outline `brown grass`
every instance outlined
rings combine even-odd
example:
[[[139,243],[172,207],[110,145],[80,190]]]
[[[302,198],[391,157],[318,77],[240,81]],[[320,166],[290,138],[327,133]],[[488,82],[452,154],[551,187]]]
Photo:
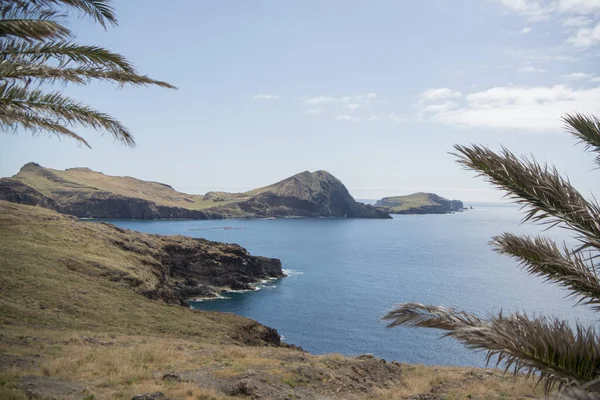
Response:
[[[367,392],[351,387],[365,384],[354,371],[369,364],[337,354],[316,356],[285,348],[244,346],[239,334],[240,329],[255,324],[250,320],[230,314],[201,312],[149,300],[122,283],[103,276],[100,272],[115,269],[133,274],[150,286],[156,277],[144,266],[144,255],[125,251],[110,245],[103,238],[105,225],[85,224],[44,209],[0,202],[0,353],[38,360],[31,366],[0,367],[0,399],[26,399],[18,380],[26,374],[73,381],[86,387],[86,393],[97,399],[129,399],[136,394],[160,391],[175,399],[229,399],[221,389],[254,370],[257,385],[266,385],[261,379],[276,387],[281,397],[297,393],[311,393],[325,398],[402,399],[417,394],[435,394],[448,399],[469,398],[514,399],[534,394],[533,383],[475,369],[404,366],[394,381],[374,380]],[[161,379],[165,372],[197,371],[197,378],[192,382],[169,381]]]

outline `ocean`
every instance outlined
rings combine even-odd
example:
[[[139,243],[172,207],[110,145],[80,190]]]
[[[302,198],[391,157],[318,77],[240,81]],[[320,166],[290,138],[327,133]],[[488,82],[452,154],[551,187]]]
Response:
[[[389,329],[381,319],[394,304],[408,302],[447,305],[486,316],[497,312],[524,311],[532,315],[544,314],[589,324],[596,323],[596,316],[588,309],[567,298],[567,292],[536,277],[529,276],[507,257],[495,253],[488,244],[491,237],[505,231],[519,233],[539,233],[544,228],[529,224],[520,225],[520,208],[510,205],[476,204],[473,209],[460,213],[440,215],[402,215],[390,220],[334,219],[227,220],[203,221],[157,221],[107,220],[120,227],[144,232],[171,235],[178,234],[243,245],[253,254],[280,258],[288,277],[260,285],[259,291],[228,293],[220,299],[193,302],[192,306],[199,309],[229,312],[249,317],[278,330],[286,342],[297,345],[312,353],[340,353],[351,356],[367,353],[392,361],[438,365],[485,366],[484,354],[471,351],[450,338],[440,339],[442,331],[401,327]],[[557,240],[570,240],[565,230],[555,229],[545,232]]]

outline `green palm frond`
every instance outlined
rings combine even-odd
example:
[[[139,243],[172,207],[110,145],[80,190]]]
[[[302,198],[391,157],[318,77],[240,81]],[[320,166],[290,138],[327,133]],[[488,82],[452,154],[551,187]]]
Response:
[[[94,68],[68,68],[54,67],[42,64],[34,65],[29,65],[18,63],[4,62],[0,62],[0,79],[12,79],[28,82],[32,79],[36,79],[40,83],[53,83],[57,81],[66,83],[87,84],[94,80],[102,80],[117,83],[122,86],[128,84],[138,86],[142,86],[155,85],[161,87],[175,89],[176,87],[166,82],[154,80],[147,76],[115,70],[110,70]]]
[[[48,39],[60,39],[65,38],[71,35],[71,31],[56,21],[23,19],[6,19],[4,20],[0,20],[0,38],[9,36],[27,39],[35,39],[39,40]]]
[[[389,327],[403,325],[441,329],[447,332],[445,336],[453,337],[471,349],[487,351],[487,360],[496,359],[498,364],[503,364],[506,370],[512,369],[515,373],[523,372],[531,376],[537,371],[549,391],[554,385],[561,386],[582,385],[598,376],[600,369],[600,338],[593,328],[577,325],[575,333],[565,321],[547,319],[543,317],[530,319],[526,315],[517,313],[507,316],[500,314],[487,320],[483,320],[469,313],[439,306],[427,306],[416,303],[408,303],[397,306],[383,318],[390,321]]]
[[[580,142],[585,144],[586,149],[597,153],[596,162],[600,164],[600,119],[592,115],[588,115],[576,113],[574,114],[567,114],[563,119],[566,125],[567,131],[574,135]]]
[[[555,225],[563,223],[579,234],[580,241],[586,243],[579,250],[590,247],[600,250],[600,209],[597,204],[587,200],[565,179],[559,174],[557,170],[525,158],[520,159],[504,147],[498,155],[486,147],[476,145],[468,146],[456,145],[458,162],[468,169],[476,171],[488,181],[508,193],[506,196],[522,206],[527,211],[523,221],[528,221],[548,223]]]
[[[73,63],[82,66],[88,67],[112,69],[130,73],[136,73],[135,69],[131,63],[123,56],[98,46],[91,46],[81,45],[71,42],[52,41],[50,42],[32,43],[21,40],[5,40],[0,41],[0,60],[30,64],[44,64],[50,61],[56,61],[59,66],[67,66]]]
[[[578,297],[580,303],[594,306],[596,310],[600,311],[600,284],[594,266],[589,259],[585,259],[578,253],[573,254],[565,247],[562,251],[555,242],[548,238],[542,237],[519,236],[508,233],[493,238],[492,242],[497,252],[509,255],[516,259],[528,273],[545,278],[568,289],[573,297]]]
[[[128,145],[135,145],[134,139],[128,129],[110,115],[100,112],[67,97],[58,92],[46,93],[38,89],[29,89],[23,86],[11,85],[0,86],[0,115],[10,116],[13,111],[29,113],[37,115],[41,118],[71,124],[77,124],[94,129],[107,131],[113,135],[115,139],[119,140]]]
[[[52,17],[65,16],[66,14],[60,12],[62,8],[66,12],[69,8],[77,10],[84,15],[88,16],[104,27],[117,25],[117,19],[109,0],[2,0],[0,4],[0,16],[4,19],[9,19],[14,16],[19,16],[26,15],[38,18],[41,16],[46,17]]]
[[[58,121],[54,121],[47,118],[40,117],[34,113],[12,109],[8,111],[0,110],[0,130],[7,132],[16,132],[23,129],[31,132],[34,134],[38,134],[42,132],[48,132],[56,135],[60,138],[65,136],[76,140],[90,149],[91,147],[85,139],[78,135],[70,129],[66,127]]]
[[[56,92],[45,93],[36,88],[56,83],[85,85],[95,81],[104,81],[123,85],[146,86],[150,85],[174,89],[173,85],[136,72],[134,66],[123,56],[98,46],[81,45],[68,40],[73,34],[62,23],[72,10],[90,18],[104,27],[118,24],[110,0],[0,0],[0,129],[9,132],[30,131],[37,134],[44,130],[53,134],[72,138],[89,147],[88,143],[72,129],[77,125],[111,133],[115,138],[130,146],[135,144],[133,137],[124,125],[112,117]]]

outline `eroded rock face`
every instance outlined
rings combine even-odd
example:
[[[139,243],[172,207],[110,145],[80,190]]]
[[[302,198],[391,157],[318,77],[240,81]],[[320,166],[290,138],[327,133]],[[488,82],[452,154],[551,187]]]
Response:
[[[159,283],[151,289],[145,289],[141,292],[147,297],[173,303],[185,304],[187,298],[213,297],[225,290],[244,290],[253,289],[253,284],[267,279],[284,277],[281,261],[277,259],[251,255],[248,251],[239,245],[214,242],[203,239],[175,236],[150,235],[118,228],[110,224],[103,224],[115,230],[110,239],[111,244],[123,250],[151,257],[152,262],[147,262],[154,270]],[[133,287],[138,287],[142,283],[116,272],[114,279],[124,282]]]

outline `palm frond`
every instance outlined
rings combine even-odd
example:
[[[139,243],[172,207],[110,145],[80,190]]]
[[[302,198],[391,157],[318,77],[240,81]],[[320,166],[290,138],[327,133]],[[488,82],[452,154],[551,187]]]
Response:
[[[580,389],[575,388],[571,388],[554,394],[546,399],[551,400],[598,400],[600,396],[597,392],[591,392]]]
[[[565,123],[567,131],[574,135],[578,139],[580,143],[585,143],[586,149],[597,153],[596,162],[600,164],[600,119],[592,115],[588,115],[576,113],[574,114],[568,114],[562,119]]]
[[[57,61],[59,66],[67,66],[72,63],[86,67],[112,69],[130,73],[136,73],[135,69],[131,63],[123,56],[98,46],[81,45],[71,42],[57,41],[34,43],[16,39],[10,40],[6,39],[0,42],[0,60],[30,64],[44,64],[50,61]]]
[[[466,327],[471,327],[480,326],[484,321],[475,315],[463,311],[459,311],[443,306],[430,306],[417,303],[407,303],[397,306],[382,319],[391,321],[387,327],[394,327],[402,325],[407,325],[413,327],[420,327],[441,329],[450,331]]]
[[[565,321],[547,319],[543,317],[530,320],[526,315],[517,313],[507,316],[500,314],[487,320],[483,320],[471,314],[439,306],[426,306],[416,303],[409,303],[397,306],[383,318],[392,321],[388,326],[392,327],[400,325],[435,328],[447,331],[445,335],[456,339],[472,349],[487,351],[488,362],[495,358],[498,364],[502,363],[507,370],[513,369],[515,373],[524,372],[530,376],[538,371],[547,391],[556,385],[560,386],[580,385],[597,377],[600,373],[600,338],[592,327],[586,328],[577,324],[575,333]]]
[[[25,14],[34,15],[37,13],[48,13],[53,16],[58,15],[57,7],[62,7],[66,9],[71,8],[77,10],[83,14],[90,17],[105,28],[109,25],[116,26],[117,22],[116,16],[110,0],[3,0],[1,5],[3,12],[0,13],[5,19],[7,15],[14,15]]]
[[[578,253],[572,254],[566,247],[561,251],[555,242],[548,238],[542,237],[519,236],[505,232],[502,236],[493,237],[492,242],[497,252],[509,255],[516,259],[525,270],[530,274],[543,277],[564,287],[570,291],[572,296],[579,298],[579,303],[594,306],[595,310],[600,311],[600,283],[594,267],[589,259],[585,259]]]
[[[5,111],[0,108],[0,130],[7,132],[16,132],[20,129],[31,131],[34,134],[38,134],[45,131],[56,135],[60,137],[67,137],[72,138],[89,148],[92,148],[85,139],[66,127],[58,121],[53,121],[49,119],[37,116],[33,113],[16,110]]]
[[[584,244],[582,249],[590,246],[600,250],[600,209],[597,204],[587,200],[565,179],[553,168],[539,164],[534,160],[520,159],[504,147],[499,155],[485,147],[476,145],[468,146],[455,145],[458,162],[468,169],[476,171],[488,181],[507,192],[507,197],[522,205],[526,212],[523,221],[529,221],[545,223],[555,225],[563,223],[580,235],[578,237]]]
[[[71,35],[71,31],[61,24],[55,21],[45,20],[23,19],[5,19],[0,21],[0,37],[6,37],[11,36],[26,39],[35,39],[39,40],[50,39],[58,39],[65,38]]]
[[[58,92],[46,93],[38,89],[29,89],[22,86],[6,85],[0,86],[0,114],[8,115],[15,110],[19,112],[25,112],[40,116],[40,118],[58,121],[68,125],[77,124],[99,130],[105,130],[112,134],[114,138],[130,146],[135,144],[133,137],[126,127],[118,121],[107,114],[100,112],[67,97]]]
[[[138,86],[143,86],[154,85],[166,88],[176,89],[176,87],[166,82],[155,80],[143,75],[116,70],[110,70],[94,68],[67,68],[55,67],[42,64],[35,65],[9,62],[0,62],[0,80],[5,80],[10,79],[28,82],[33,78],[39,83],[69,82],[80,84],[85,84],[89,83],[93,80],[102,80],[117,83],[122,86],[128,84]]]

